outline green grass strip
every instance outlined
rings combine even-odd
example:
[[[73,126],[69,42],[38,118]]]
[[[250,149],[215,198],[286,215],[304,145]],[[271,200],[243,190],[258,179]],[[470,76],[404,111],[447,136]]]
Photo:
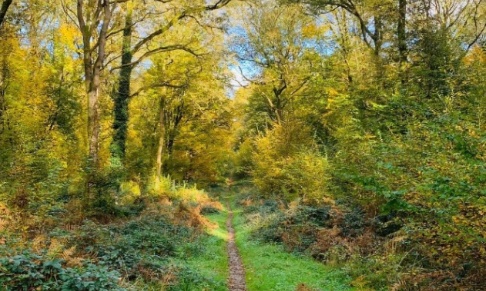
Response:
[[[288,253],[281,246],[257,242],[251,239],[250,234],[251,230],[245,223],[244,218],[239,208],[233,208],[235,216],[234,220],[236,235],[236,242],[246,269],[246,277],[248,290],[263,291],[267,290],[290,291],[296,290],[298,285],[302,283],[315,290],[331,291],[336,290],[354,290],[349,286],[350,279],[340,270],[334,267],[326,266],[307,257]]]
[[[229,290],[226,288],[228,275],[229,274],[228,261],[226,247],[228,235],[225,225],[227,217],[227,211],[222,211],[218,213],[205,216],[211,221],[219,226],[207,230],[209,235],[198,242],[204,245],[204,251],[202,254],[192,257],[186,261],[187,265],[200,274],[206,277],[211,278],[215,281],[221,283],[217,285],[225,286],[213,290],[217,291],[222,291]]]

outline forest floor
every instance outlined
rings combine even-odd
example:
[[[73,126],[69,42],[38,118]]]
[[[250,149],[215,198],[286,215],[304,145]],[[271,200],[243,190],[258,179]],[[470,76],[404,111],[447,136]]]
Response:
[[[228,240],[228,244],[227,248],[229,263],[229,287],[228,285],[230,291],[246,291],[245,270],[240,257],[238,249],[235,242],[235,231],[233,225],[233,213],[229,204],[228,205],[228,211],[229,211],[226,225],[229,235]]]
[[[233,193],[224,195],[219,199],[227,205],[220,213],[207,215],[207,217],[211,221],[219,226],[211,231],[213,235],[217,235],[224,238],[226,242],[227,260],[228,291],[249,290],[278,290],[284,291],[307,290],[334,290],[338,291],[345,290],[354,290],[350,285],[350,279],[338,268],[331,266],[327,266],[301,254],[289,253],[280,245],[261,242],[255,239],[251,234],[253,229],[252,222],[248,220],[244,213],[244,208],[236,202],[236,195]]]

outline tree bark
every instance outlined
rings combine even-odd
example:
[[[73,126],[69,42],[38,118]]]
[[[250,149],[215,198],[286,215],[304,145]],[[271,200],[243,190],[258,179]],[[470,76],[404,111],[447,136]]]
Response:
[[[132,15],[132,8],[131,3],[128,3],[126,19],[125,20],[125,26],[123,32],[123,48],[119,81],[118,88],[114,98],[114,122],[113,127],[115,132],[114,133],[112,149],[113,155],[123,161],[126,153],[126,144],[129,113],[129,105],[131,81],[131,75],[133,68],[132,62],[133,56],[131,45],[132,45],[132,28],[133,24]]]
[[[399,15],[397,28],[398,48],[399,56],[399,60],[400,80],[403,85],[406,81],[403,66],[407,61],[408,56],[407,55],[407,50],[408,50],[407,46],[406,25],[407,0],[399,0]]]
[[[1,27],[5,19],[6,14],[9,8],[13,1],[14,0],[4,0],[0,9],[0,27]]]
[[[163,95],[161,98],[159,112],[159,131],[160,135],[158,145],[156,161],[156,178],[158,179],[161,177],[163,164],[163,154],[166,143],[165,124],[166,123],[165,118],[165,100]]]
[[[161,177],[163,164],[163,155],[165,144],[165,134],[163,133],[163,129],[161,129],[162,131],[160,136],[159,141],[157,152],[156,167],[156,178],[158,179]]]
[[[0,134],[2,134],[5,128],[4,123],[3,117],[6,110],[6,102],[5,100],[6,92],[8,85],[7,86],[8,71],[9,71],[5,60],[3,60],[1,66],[2,66],[0,70]]]
[[[89,170],[87,184],[87,191],[88,199],[92,199],[93,188],[95,184],[96,173],[99,167],[99,157],[98,153],[99,147],[100,126],[99,119],[99,98],[101,86],[101,72],[106,56],[106,46],[109,28],[112,19],[113,5],[107,0],[99,0],[96,7],[88,7],[95,10],[86,13],[84,5],[84,0],[77,0],[77,15],[79,28],[82,34],[83,46],[83,59],[85,78],[85,84],[88,101],[87,127],[88,147],[88,154]],[[97,38],[93,39],[96,34]]]

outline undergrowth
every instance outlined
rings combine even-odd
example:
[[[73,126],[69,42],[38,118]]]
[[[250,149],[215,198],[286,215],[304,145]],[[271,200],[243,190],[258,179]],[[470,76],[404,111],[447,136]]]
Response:
[[[238,204],[243,207],[243,220],[248,229],[249,236],[255,241],[279,245],[285,250],[300,256],[308,256],[329,266],[343,270],[353,279],[351,285],[359,290],[385,290],[395,282],[399,281],[402,269],[400,265],[405,255],[399,251],[402,243],[400,233],[401,225],[389,222],[397,219],[393,216],[370,219],[359,207],[333,203],[317,205],[307,205],[297,202],[287,203],[279,200],[259,197],[257,193],[247,189],[239,197]]]
[[[350,284],[350,280],[345,271],[338,267],[324,265],[307,256],[299,250],[294,250],[291,254],[277,233],[283,233],[285,228],[282,224],[285,216],[282,211],[284,205],[272,200],[264,201],[259,205],[253,204],[249,206],[250,200],[244,199],[239,203],[235,203],[233,211],[235,215],[234,221],[236,233],[236,242],[239,248],[246,271],[246,277],[248,290],[286,290],[290,291],[297,290],[354,290]],[[321,217],[326,209],[315,209],[305,208],[295,219],[301,221],[307,220],[309,216],[314,218],[313,223],[320,224],[324,221]]]
[[[338,200],[319,204],[306,204],[301,201],[288,202],[259,195],[257,190],[247,185],[239,192],[238,205],[242,207],[244,223],[247,227],[252,240],[279,245],[289,252],[310,257],[327,265],[342,269],[353,279],[351,285],[360,290],[455,290],[461,286],[471,286],[463,290],[482,290],[476,282],[470,282],[466,279],[469,274],[482,272],[464,268],[462,275],[446,269],[436,269],[423,255],[423,246],[412,240],[414,232],[405,211],[390,211],[385,214],[371,215],[358,206]]]
[[[162,194],[144,201],[138,215],[134,214],[127,217],[112,217],[108,222],[90,219],[86,219],[79,225],[64,225],[60,223],[52,229],[41,232],[18,231],[19,227],[4,227],[0,229],[0,286],[6,290],[224,290],[225,281],[203,273],[187,262],[192,258],[203,256],[208,251],[205,246],[210,236],[204,230],[212,227],[211,223],[201,215],[201,210],[214,213],[220,209],[220,205],[212,201],[207,194],[194,188],[180,187],[172,189],[170,195]]]

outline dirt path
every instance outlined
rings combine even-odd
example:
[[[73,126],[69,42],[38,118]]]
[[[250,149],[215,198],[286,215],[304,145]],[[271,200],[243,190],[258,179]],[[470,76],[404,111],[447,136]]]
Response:
[[[233,226],[233,213],[231,209],[230,205],[228,205],[229,215],[226,223],[229,234],[229,237],[227,249],[229,260],[229,279],[228,286],[230,291],[246,291],[245,270],[240,257],[237,247],[235,243],[235,232]]]

